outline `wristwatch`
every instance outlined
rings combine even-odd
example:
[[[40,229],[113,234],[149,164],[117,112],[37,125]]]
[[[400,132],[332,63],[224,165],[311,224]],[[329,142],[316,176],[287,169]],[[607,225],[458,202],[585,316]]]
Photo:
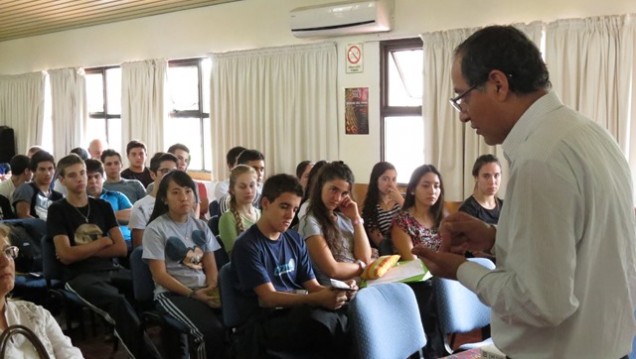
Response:
[[[364,222],[363,218],[359,217],[358,219],[352,221],[352,223],[354,226],[360,224],[364,224]]]

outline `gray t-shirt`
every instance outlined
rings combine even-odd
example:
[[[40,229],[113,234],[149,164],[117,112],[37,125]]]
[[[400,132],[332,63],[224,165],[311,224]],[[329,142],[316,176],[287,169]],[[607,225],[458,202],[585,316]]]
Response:
[[[350,220],[340,212],[336,212],[336,222],[341,234],[341,249],[337,251],[331,250],[334,259],[338,262],[351,263],[355,262],[355,258],[353,252],[354,246],[353,242],[354,236],[354,231],[353,226]],[[318,222],[314,216],[310,214],[307,214],[299,218],[298,231],[305,241],[310,237],[316,235],[325,236]],[[328,282],[326,277],[314,264],[314,268],[318,279],[321,284],[327,284]]]
[[[146,227],[143,237],[143,259],[153,259],[165,261],[166,272],[184,285],[194,290],[207,286],[205,273],[201,265],[200,261],[204,253],[213,252],[221,248],[206,223],[190,216],[186,223],[176,223],[166,213],[154,220]],[[155,282],[155,296],[168,290]]]
[[[15,190],[12,197],[12,206],[16,209],[16,204],[23,201],[28,203],[34,211],[29,214],[43,220],[47,219],[48,208],[54,201],[62,198],[62,195],[58,192],[51,190],[46,194],[38,190],[34,199],[35,189],[30,183],[24,183]],[[32,200],[34,200],[36,204],[31,204]]]
[[[137,180],[126,179],[122,178],[119,182],[103,182],[103,188],[111,191],[115,191],[123,193],[133,204],[146,195],[146,193],[142,183]]]

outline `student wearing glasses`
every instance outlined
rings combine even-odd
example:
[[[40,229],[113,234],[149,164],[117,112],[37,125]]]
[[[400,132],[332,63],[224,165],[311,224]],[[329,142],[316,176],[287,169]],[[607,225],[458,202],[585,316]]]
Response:
[[[64,335],[59,325],[49,311],[42,307],[31,302],[9,299],[7,297],[14,287],[15,273],[15,259],[18,255],[19,250],[17,246],[12,246],[9,240],[10,228],[0,223],[0,333],[4,332],[10,325],[22,325],[33,331],[40,340],[51,358],[83,358],[81,351],[72,345],[70,338]],[[24,336],[13,336],[7,343],[5,355],[11,358],[23,357],[28,358],[38,356],[34,348]]]

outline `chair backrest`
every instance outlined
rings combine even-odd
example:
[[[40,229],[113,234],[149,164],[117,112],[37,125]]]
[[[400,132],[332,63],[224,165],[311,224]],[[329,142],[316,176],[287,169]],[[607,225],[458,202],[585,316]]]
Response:
[[[458,281],[435,277],[434,281],[438,313],[440,328],[444,334],[457,333],[464,333],[487,326],[490,322],[490,308],[481,303],[477,295],[462,285]],[[477,263],[489,269],[494,269],[495,266],[493,262],[485,258],[470,258],[469,260]]]
[[[224,247],[224,245],[220,237],[217,234],[216,239],[219,244],[221,248],[215,251],[214,252],[216,264],[219,271],[226,264],[230,261],[229,256]]]
[[[217,217],[221,215],[220,206],[218,200],[213,200],[215,201],[210,202],[209,207],[209,213],[210,217],[214,216],[218,216]]]
[[[208,221],[208,225],[210,229],[215,236],[218,236],[219,234],[219,222],[220,216],[218,215],[212,215]]]
[[[228,262],[221,269],[219,273],[219,281],[218,279],[221,300],[222,304],[222,317],[225,327],[230,328],[237,328],[243,325],[251,315],[253,315],[258,308],[258,303],[256,295],[250,297],[241,293],[238,287],[238,278],[236,272],[232,267],[232,263]]]
[[[154,284],[150,270],[147,264],[142,260],[143,249],[140,245],[132,251],[130,255],[130,266],[132,274],[133,293],[136,301],[141,302],[149,302],[153,300]]]
[[[356,344],[358,348],[359,357],[371,359],[403,359],[421,350],[426,344],[426,339],[414,293],[410,287],[402,283],[391,283],[365,288],[359,291],[349,307],[349,314],[352,321]]]
[[[55,246],[53,240],[50,236],[42,236],[41,240],[42,258],[42,267],[43,275],[49,284],[51,280],[66,280],[66,271],[67,269],[57,258],[55,250]]]

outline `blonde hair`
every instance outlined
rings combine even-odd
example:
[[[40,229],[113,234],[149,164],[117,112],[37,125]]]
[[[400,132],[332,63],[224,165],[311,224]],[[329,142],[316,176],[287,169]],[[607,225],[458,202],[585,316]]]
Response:
[[[229,209],[234,217],[236,224],[236,229],[237,235],[242,233],[245,229],[239,212],[238,212],[236,200],[234,193],[234,188],[237,183],[239,177],[244,174],[249,173],[256,177],[257,177],[256,171],[251,167],[243,164],[239,164],[232,169],[230,174],[229,185],[229,190],[230,198]]]

